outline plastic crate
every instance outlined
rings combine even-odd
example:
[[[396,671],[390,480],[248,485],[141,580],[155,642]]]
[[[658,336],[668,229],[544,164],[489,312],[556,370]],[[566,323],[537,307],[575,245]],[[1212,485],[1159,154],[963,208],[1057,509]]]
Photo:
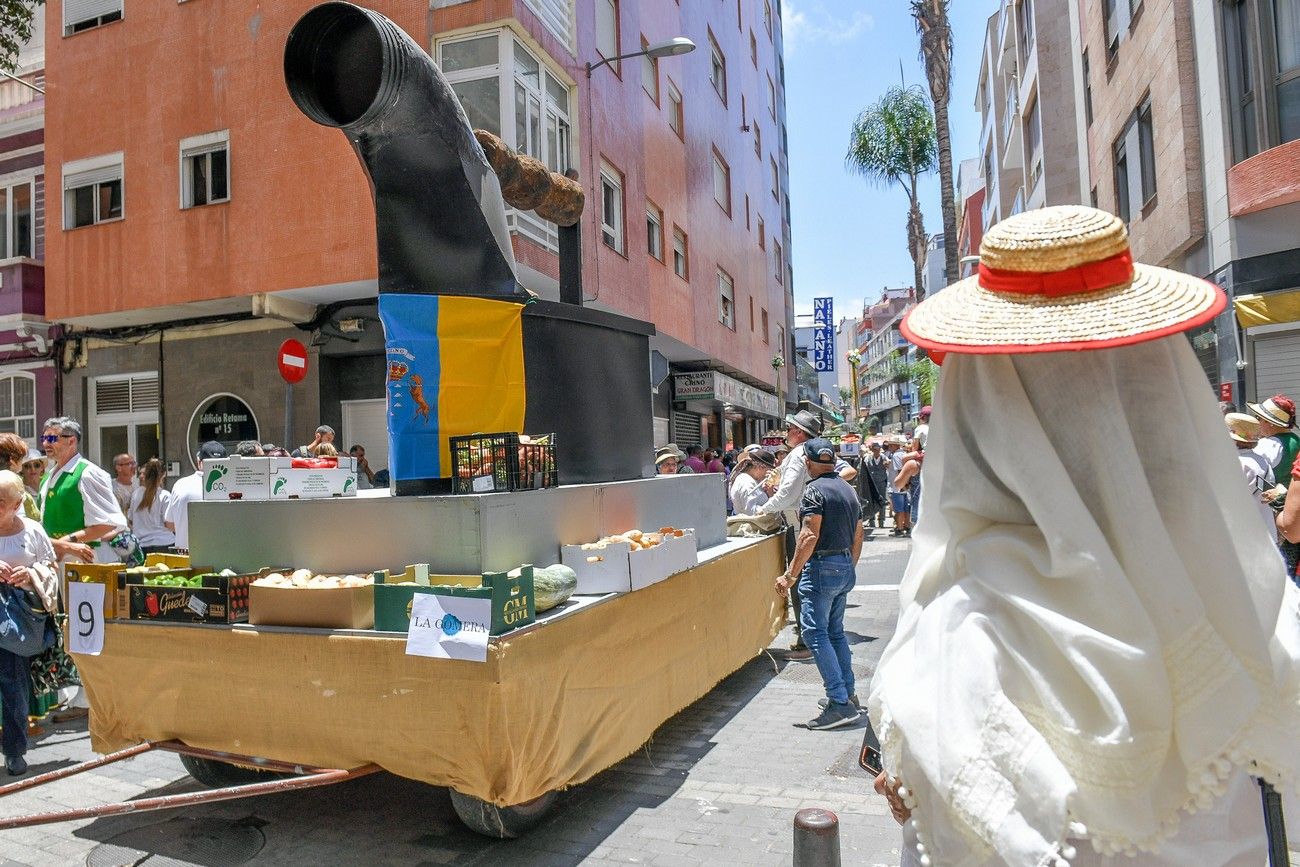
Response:
[[[531,490],[558,486],[558,476],[554,434],[529,437],[532,442],[520,442],[520,435],[513,433],[489,433],[454,437],[450,439],[452,466],[453,494],[471,494]]]

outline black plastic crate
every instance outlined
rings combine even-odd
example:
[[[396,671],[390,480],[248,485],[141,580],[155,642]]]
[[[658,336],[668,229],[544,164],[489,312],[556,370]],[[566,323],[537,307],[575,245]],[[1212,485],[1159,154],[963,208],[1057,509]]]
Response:
[[[531,437],[532,442],[521,442],[518,433],[490,433],[454,437],[450,439],[453,493],[460,494],[517,491],[554,487],[558,485],[558,476],[554,434]]]

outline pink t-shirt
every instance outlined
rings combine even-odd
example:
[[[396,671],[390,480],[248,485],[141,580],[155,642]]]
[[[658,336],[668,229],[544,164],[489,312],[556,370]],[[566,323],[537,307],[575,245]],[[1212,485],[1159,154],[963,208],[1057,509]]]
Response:
[[[702,473],[706,472],[705,464],[698,456],[692,456],[685,459],[684,463],[697,473]]]

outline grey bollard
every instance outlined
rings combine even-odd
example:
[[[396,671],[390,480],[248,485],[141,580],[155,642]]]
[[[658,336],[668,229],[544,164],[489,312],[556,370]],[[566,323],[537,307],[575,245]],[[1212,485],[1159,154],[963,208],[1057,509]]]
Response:
[[[793,867],[841,867],[840,852],[838,818],[834,812],[819,807],[799,810],[794,817],[794,840]]]

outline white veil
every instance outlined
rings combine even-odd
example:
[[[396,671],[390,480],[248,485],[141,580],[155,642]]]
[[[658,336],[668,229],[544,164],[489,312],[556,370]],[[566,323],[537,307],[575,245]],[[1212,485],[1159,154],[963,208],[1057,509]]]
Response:
[[[1300,599],[1262,527],[1200,367],[1184,335],[1121,348],[1086,352],[946,357],[931,424],[920,523],[902,586],[900,621],[873,680],[868,707],[882,742],[886,767],[913,791],[917,826],[938,865],[974,865],[997,856],[1011,866],[1049,864],[1069,837],[1087,836],[1103,854],[1154,848],[1176,831],[1180,812],[1212,805],[1236,765],[1276,783],[1293,782],[1300,757]]]

